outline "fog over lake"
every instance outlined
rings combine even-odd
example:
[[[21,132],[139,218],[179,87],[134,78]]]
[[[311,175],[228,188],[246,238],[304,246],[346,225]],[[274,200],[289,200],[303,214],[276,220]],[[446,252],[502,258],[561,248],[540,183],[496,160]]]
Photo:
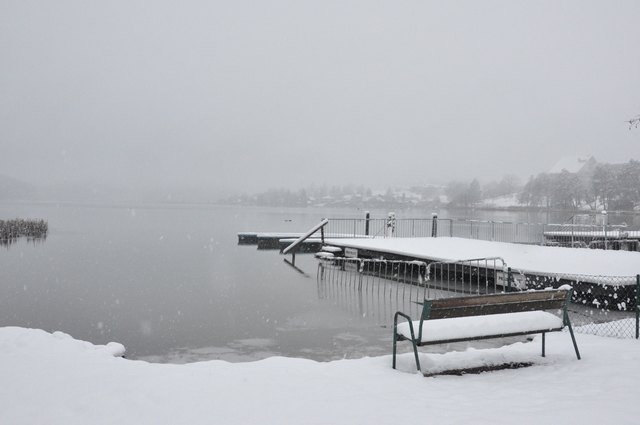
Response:
[[[93,196],[106,199],[209,200],[236,192],[255,192],[270,187],[303,187],[312,184],[366,184],[375,188],[473,179],[496,179],[507,173],[525,178],[550,169],[562,156],[593,155],[599,162],[624,162],[640,156],[640,131],[630,131],[625,121],[640,114],[640,57],[636,52],[640,33],[638,1],[466,1],[458,2],[282,1],[136,1],[84,2],[66,0],[54,2],[6,1],[0,7],[0,173],[55,191],[64,186],[66,199]]]

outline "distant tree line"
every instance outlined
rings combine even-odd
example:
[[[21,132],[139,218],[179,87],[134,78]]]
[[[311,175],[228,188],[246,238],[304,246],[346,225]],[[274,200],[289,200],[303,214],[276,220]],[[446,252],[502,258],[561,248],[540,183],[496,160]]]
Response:
[[[477,205],[482,199],[493,198],[513,194],[519,191],[521,187],[519,178],[514,175],[505,175],[500,181],[491,181],[483,185],[481,185],[478,179],[474,179],[469,183],[458,181],[449,182],[446,186],[445,193],[448,199],[449,205],[461,207],[472,207]]]
[[[331,186],[323,185],[311,185],[310,187],[294,190],[282,188],[272,188],[260,193],[253,195],[242,195],[225,200],[228,203],[237,203],[249,205],[270,206],[306,206],[310,204],[317,204],[326,201],[334,201],[346,198],[351,199],[365,199],[373,196],[371,189],[362,185],[344,185],[340,186],[336,185]]]
[[[529,179],[519,196],[519,202],[526,206],[569,209],[587,206],[593,209],[601,208],[605,209],[630,210],[640,204],[640,162],[632,160],[624,164],[598,164],[592,172],[581,175],[564,170],[560,173],[543,173]]]
[[[499,180],[482,183],[476,178],[470,181],[451,181],[445,186],[428,185],[415,187],[403,190],[389,188],[384,192],[375,192],[363,185],[347,185],[339,186],[315,185],[302,189],[295,190],[285,189],[270,189],[254,195],[241,195],[224,200],[225,203],[282,207],[280,206],[353,206],[370,208],[381,207],[436,207],[444,205],[467,208],[480,206],[486,201],[491,205],[494,198],[506,197],[505,207],[514,206],[537,208],[569,209],[601,209],[632,210],[640,205],[640,162],[635,160],[622,164],[599,164],[594,160],[575,174],[563,169],[560,173],[542,173],[531,177],[523,186],[516,175],[505,175]]]

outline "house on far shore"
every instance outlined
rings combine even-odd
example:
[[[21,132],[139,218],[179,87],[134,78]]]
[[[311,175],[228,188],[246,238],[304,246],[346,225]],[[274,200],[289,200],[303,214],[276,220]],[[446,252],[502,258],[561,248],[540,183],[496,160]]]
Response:
[[[565,170],[571,174],[575,174],[582,178],[586,178],[591,176],[595,170],[595,169],[598,164],[593,156],[583,157],[579,157],[565,157],[560,159],[548,172],[548,174],[558,174]]]

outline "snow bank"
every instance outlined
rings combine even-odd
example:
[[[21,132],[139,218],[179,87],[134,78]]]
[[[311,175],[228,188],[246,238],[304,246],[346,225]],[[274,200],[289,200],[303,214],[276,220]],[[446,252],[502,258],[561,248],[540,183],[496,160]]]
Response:
[[[414,373],[413,354],[402,354],[398,360],[400,371],[391,369],[390,356],[324,363],[292,358],[273,358],[251,363],[231,363],[212,361],[182,365],[155,364],[115,357],[112,349],[75,340],[62,334],[13,327],[0,329],[0,423],[7,424],[212,424],[393,424],[420,421],[451,424],[542,424],[637,423],[636,401],[637,377],[640,373],[639,341],[610,339],[587,335],[577,335],[584,360],[577,361],[569,338],[561,333],[547,335],[547,358],[540,358],[540,340],[500,348],[420,355],[426,371],[509,362],[535,362],[533,367],[473,375],[426,378]]]
[[[332,245],[378,251],[424,259],[449,262],[474,258],[501,257],[512,269],[528,273],[578,274],[604,276],[634,276],[640,273],[640,252],[612,251],[542,246],[475,240],[460,238],[443,237],[441,238],[393,238],[334,240],[327,241]]]

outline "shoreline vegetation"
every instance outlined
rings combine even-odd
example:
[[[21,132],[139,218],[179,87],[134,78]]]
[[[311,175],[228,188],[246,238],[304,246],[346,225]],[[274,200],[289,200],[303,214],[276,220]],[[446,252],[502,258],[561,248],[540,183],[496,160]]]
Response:
[[[6,220],[0,220],[0,244],[4,245],[8,245],[14,242],[21,237],[25,237],[31,240],[40,239],[45,239],[48,232],[48,223],[44,220],[21,219],[17,218],[16,219]]]

